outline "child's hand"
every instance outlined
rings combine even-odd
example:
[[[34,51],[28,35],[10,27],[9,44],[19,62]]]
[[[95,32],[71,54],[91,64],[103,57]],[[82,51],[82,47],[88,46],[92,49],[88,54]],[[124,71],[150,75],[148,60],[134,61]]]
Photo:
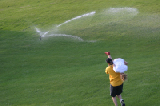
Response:
[[[110,52],[105,52],[106,55],[110,55]]]

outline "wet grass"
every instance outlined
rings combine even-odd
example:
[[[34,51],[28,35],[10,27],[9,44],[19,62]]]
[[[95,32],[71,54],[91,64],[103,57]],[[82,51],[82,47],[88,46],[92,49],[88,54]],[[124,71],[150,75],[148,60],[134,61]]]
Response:
[[[160,104],[157,94],[159,94],[159,62],[160,53],[159,48],[159,35],[160,31],[159,20],[159,1],[146,1],[142,0],[126,1],[118,0],[114,1],[109,0],[105,1],[103,0],[95,1],[85,0],[76,1],[72,0],[68,1],[50,1],[40,1],[36,0],[32,1],[10,1],[0,0],[0,12],[1,16],[0,21],[0,65],[0,83],[0,105],[3,106],[79,106],[112,106],[113,104],[109,92],[109,80],[104,71],[107,65],[105,62],[106,57],[104,53],[106,51],[110,51],[113,58],[123,57],[129,64],[129,69],[126,73],[128,74],[128,79],[124,85],[124,91],[121,96],[125,99],[126,105],[131,106],[135,105],[138,106],[156,106]],[[46,37],[39,41],[39,34],[35,32],[35,27],[39,28],[43,31],[50,31],[50,33],[61,33],[81,37],[85,41],[79,41],[64,37]],[[122,8],[125,7],[136,8],[139,14],[132,16],[125,13],[123,16],[119,14],[105,15],[104,13],[110,9],[108,8]],[[85,17],[71,22],[60,27],[54,32],[55,26],[75,17],[92,11],[96,11],[96,15],[89,17]],[[96,40],[96,42],[87,42],[90,40]]]

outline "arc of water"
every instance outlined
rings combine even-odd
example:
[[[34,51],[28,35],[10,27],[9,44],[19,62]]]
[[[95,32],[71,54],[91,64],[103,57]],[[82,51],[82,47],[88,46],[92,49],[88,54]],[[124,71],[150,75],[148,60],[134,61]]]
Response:
[[[66,36],[66,37],[70,37],[74,39],[76,39],[80,41],[85,41],[81,38],[77,36],[67,35],[66,34],[48,34],[49,33],[49,31],[46,32],[41,32],[40,29],[37,28],[35,28],[37,33],[38,32],[40,34],[40,40],[41,40],[41,37],[45,37],[45,36]],[[73,18],[71,20],[68,20],[63,23],[56,26],[56,27],[60,27],[61,25],[66,24],[74,20],[82,18],[82,17],[91,16],[94,15],[96,13],[94,10],[93,12],[87,13],[80,16],[77,16]],[[48,35],[47,34],[48,34]]]
[[[94,15],[96,12],[94,10],[93,12],[87,13],[80,16],[77,16],[73,18],[70,20],[68,20],[61,24],[57,25],[57,27],[59,27],[64,24],[66,24],[72,21],[83,17],[90,16]]]
[[[45,32],[41,32],[38,28],[34,28],[37,30],[35,31],[39,33],[41,37],[45,37],[46,33],[47,35],[49,31]]]
[[[40,35],[40,39],[41,41],[41,37],[50,36],[51,36],[64,37],[62,36],[66,37],[70,37],[74,39],[76,39],[80,41],[85,41],[83,39],[77,36],[68,35],[64,34],[53,34],[47,35],[49,31],[45,32],[41,32],[40,29],[36,28],[35,27],[37,33],[38,32]]]

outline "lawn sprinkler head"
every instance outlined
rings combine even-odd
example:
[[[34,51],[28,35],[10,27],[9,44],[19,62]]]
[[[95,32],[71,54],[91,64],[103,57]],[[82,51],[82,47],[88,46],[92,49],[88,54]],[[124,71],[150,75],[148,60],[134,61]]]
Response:
[[[40,35],[40,39],[41,41],[41,37]]]

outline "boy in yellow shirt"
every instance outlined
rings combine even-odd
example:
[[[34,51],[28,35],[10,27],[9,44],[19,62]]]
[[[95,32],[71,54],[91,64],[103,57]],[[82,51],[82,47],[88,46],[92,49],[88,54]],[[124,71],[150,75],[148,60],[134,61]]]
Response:
[[[110,86],[110,95],[112,96],[113,104],[114,102],[115,106],[118,106],[116,98],[116,95],[120,100],[121,106],[125,106],[124,100],[122,98],[121,94],[123,90],[123,84],[124,80],[122,80],[121,75],[120,77],[121,73],[116,73],[113,69],[113,64],[114,66],[111,55],[110,56],[110,52],[104,52],[108,55],[108,59],[106,59],[106,61],[108,64],[108,66],[105,71],[106,74],[109,74]],[[128,64],[125,60],[124,63],[126,65]]]

